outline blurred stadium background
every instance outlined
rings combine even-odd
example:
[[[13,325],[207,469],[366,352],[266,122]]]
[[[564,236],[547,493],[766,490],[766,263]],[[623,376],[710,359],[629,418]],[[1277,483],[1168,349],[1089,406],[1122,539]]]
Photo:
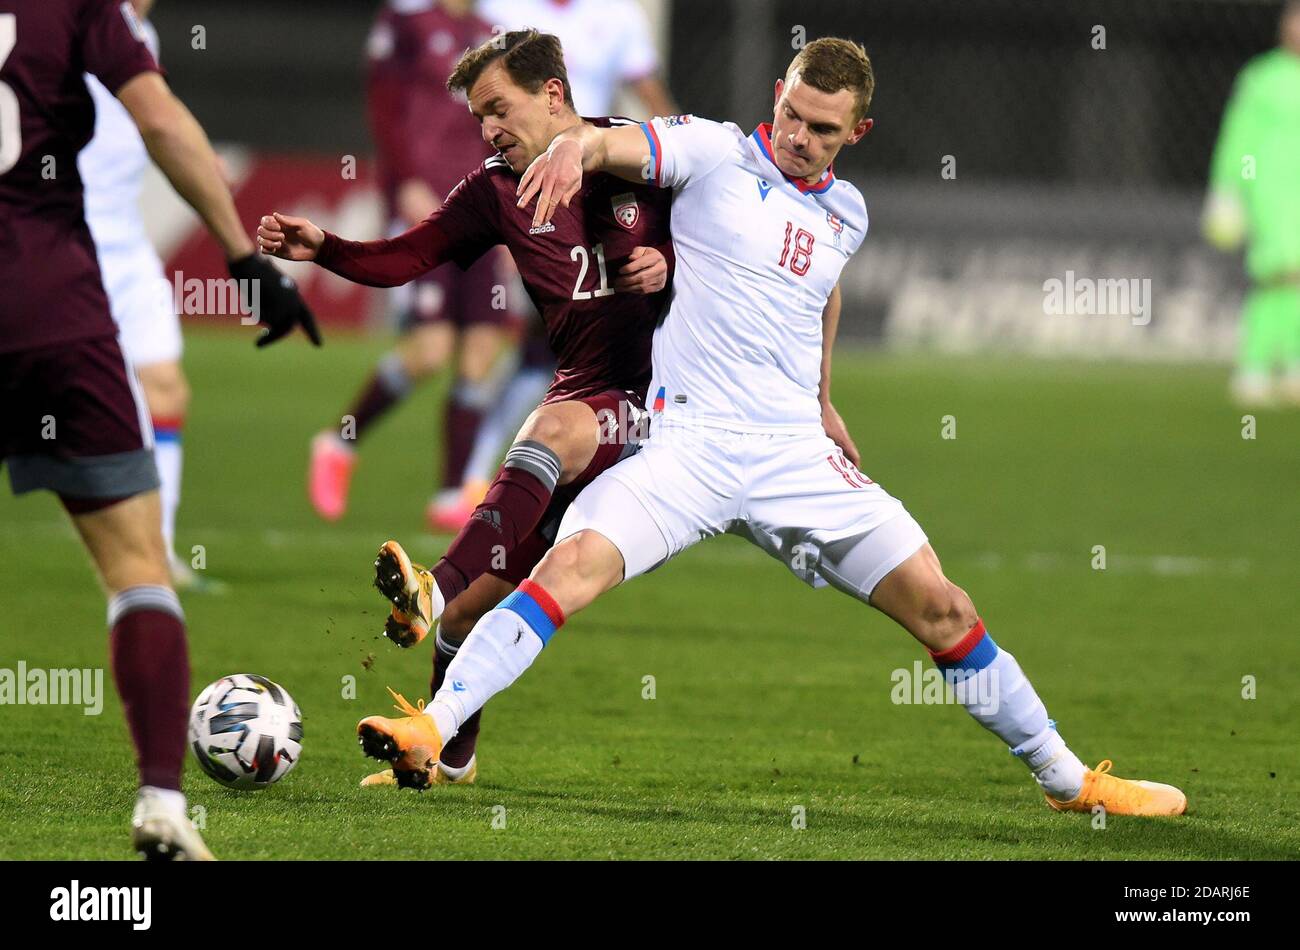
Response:
[[[1234,75],[1248,58],[1275,45],[1279,3],[1256,0],[1102,0],[1044,3],[1039,0],[733,0],[702,5],[684,0],[642,0],[659,40],[669,86],[683,110],[751,126],[771,115],[766,94],[801,38],[844,33],[865,43],[876,68],[875,129],[860,147],[846,150],[838,171],[861,187],[872,215],[872,235],[845,273],[846,308],[841,332],[848,338],[899,347],[926,346],[961,352],[992,348],[1044,355],[1225,361],[1231,358],[1243,285],[1240,263],[1203,245],[1197,228],[1210,155]],[[365,39],[379,2],[320,0],[235,5],[207,0],[164,0],[153,13],[171,83],[223,148],[249,218],[273,206],[310,217],[351,237],[375,236],[382,229],[379,201],[366,159],[373,153],[365,118],[363,76]],[[1045,318],[1042,283],[1069,270],[1081,276],[1152,279],[1153,311],[1149,327],[1110,317]],[[200,277],[219,272],[215,249],[160,179],[154,179],[145,214],[171,270]],[[380,296],[310,267],[297,270],[319,312],[330,322],[377,326],[388,312]],[[360,159],[356,181],[340,176],[344,155]]]

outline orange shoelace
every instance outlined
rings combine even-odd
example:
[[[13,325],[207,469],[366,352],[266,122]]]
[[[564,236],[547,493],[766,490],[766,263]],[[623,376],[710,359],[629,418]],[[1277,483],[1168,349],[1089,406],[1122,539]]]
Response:
[[[417,699],[417,705],[413,706],[399,693],[394,690],[390,687],[386,687],[396,702],[395,709],[408,717],[416,717],[422,715],[426,704],[423,698]]]

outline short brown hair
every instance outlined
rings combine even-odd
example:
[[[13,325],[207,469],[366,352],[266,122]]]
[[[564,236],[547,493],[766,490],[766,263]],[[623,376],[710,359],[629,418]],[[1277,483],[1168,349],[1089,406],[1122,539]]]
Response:
[[[875,81],[871,63],[865,49],[858,43],[841,38],[823,37],[810,42],[797,53],[786,72],[787,81],[795,72],[810,86],[823,92],[834,93],[844,89],[850,90],[855,96],[854,121],[859,121],[865,116],[874,92]]]
[[[466,51],[457,63],[446,83],[448,90],[468,93],[488,65],[499,60],[514,83],[534,95],[551,78],[562,81],[565,103],[572,109],[574,105],[561,43],[556,36],[533,29],[525,29],[496,35],[476,48]]]

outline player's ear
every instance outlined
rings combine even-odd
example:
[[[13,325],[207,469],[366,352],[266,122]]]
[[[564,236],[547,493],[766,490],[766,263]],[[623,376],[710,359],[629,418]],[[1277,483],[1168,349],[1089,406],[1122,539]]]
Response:
[[[859,141],[870,131],[874,124],[873,119],[864,117],[855,126],[847,141],[847,144],[855,144]]]
[[[778,78],[775,83],[774,98],[774,110],[780,101],[784,87],[784,82],[783,78]]]
[[[563,82],[557,78],[553,77],[545,82],[545,89],[547,94],[549,111],[554,115],[558,113],[565,107],[564,86]]]

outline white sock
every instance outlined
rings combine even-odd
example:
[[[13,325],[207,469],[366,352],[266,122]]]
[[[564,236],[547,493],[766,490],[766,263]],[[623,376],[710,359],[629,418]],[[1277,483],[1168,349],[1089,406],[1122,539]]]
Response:
[[[424,712],[432,717],[444,741],[449,740],[463,722],[480,709],[495,695],[513,684],[534,661],[564,618],[550,597],[537,585],[525,580],[518,589],[480,619],[460,647],[448,667],[442,686]]]
[[[472,755],[469,761],[463,766],[458,768],[449,766],[440,761],[436,767],[452,781],[458,781],[468,774],[473,767],[475,762],[476,755]]]
[[[182,467],[182,449],[180,427],[156,429],[155,455],[160,481],[160,503],[162,515],[162,531],[166,548],[170,555],[174,553],[175,528],[176,513],[180,502]]]
[[[140,787],[138,794],[139,798],[150,797],[161,803],[166,810],[182,818],[187,817],[186,806],[186,800],[184,794],[178,790],[161,788],[154,786],[145,785]]]
[[[1044,791],[1058,800],[1067,801],[1077,797],[1082,787],[1085,767],[1057,734],[1041,700],[1013,656],[997,647],[980,622],[951,650],[932,656],[954,691],[957,699],[980,724],[1006,742],[1012,753],[1025,762]]]

